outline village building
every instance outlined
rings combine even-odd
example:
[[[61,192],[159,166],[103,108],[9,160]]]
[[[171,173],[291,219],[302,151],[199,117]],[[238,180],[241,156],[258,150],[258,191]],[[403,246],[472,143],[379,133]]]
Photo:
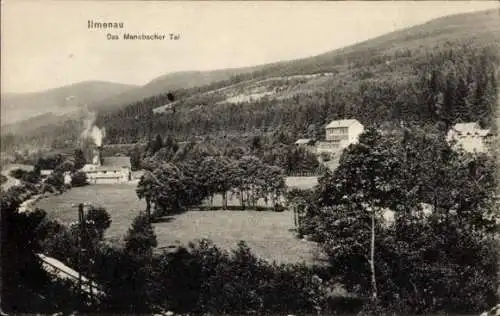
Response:
[[[86,174],[89,184],[116,183],[126,182],[131,180],[131,166],[130,157],[126,156],[108,157],[101,157],[101,152],[99,147],[95,152],[94,156],[92,160],[92,164],[87,164],[80,170]]]
[[[46,177],[50,176],[53,172],[53,170],[49,169],[42,169],[41,171],[40,169],[40,174],[42,177]]]
[[[491,145],[494,140],[494,135],[490,129],[481,129],[478,123],[470,122],[466,123],[458,123],[453,126],[448,132],[447,137],[447,141],[452,144],[457,148],[461,148],[466,151],[471,153],[476,152],[480,153],[487,152]]]
[[[363,125],[359,121],[355,119],[345,119],[341,120],[335,120],[330,122],[325,128],[325,141],[317,142],[316,147],[316,153],[320,154],[325,152],[330,154],[340,152],[351,144],[357,143],[359,135],[363,133],[364,129]]]

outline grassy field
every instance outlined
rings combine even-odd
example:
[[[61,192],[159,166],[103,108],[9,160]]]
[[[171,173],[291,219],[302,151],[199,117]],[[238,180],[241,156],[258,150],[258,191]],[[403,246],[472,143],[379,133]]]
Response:
[[[287,177],[285,182],[288,188],[308,189],[312,188],[318,184],[318,177],[316,176],[311,176],[309,177]]]
[[[173,244],[186,245],[190,241],[203,238],[211,239],[215,244],[225,249],[233,249],[240,240],[245,240],[257,256],[267,260],[281,262],[313,262],[317,251],[314,243],[297,239],[293,231],[294,227],[292,213],[287,211],[279,213],[266,211],[260,212],[250,211],[191,211],[186,213],[165,218],[162,222],[154,224],[160,248]],[[62,195],[49,197],[39,201],[35,206],[46,210],[51,218],[57,218],[67,223],[77,220],[77,209],[72,205],[88,201],[106,208],[111,215],[112,223],[107,232],[107,239],[118,241],[125,235],[133,219],[141,210],[145,209],[145,202],[137,199],[134,184],[101,184],[72,189]],[[234,200],[229,203],[234,205],[238,202]]]

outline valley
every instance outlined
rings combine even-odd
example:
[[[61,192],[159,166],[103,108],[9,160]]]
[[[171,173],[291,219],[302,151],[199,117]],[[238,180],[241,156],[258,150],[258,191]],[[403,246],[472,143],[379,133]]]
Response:
[[[500,22],[497,9],[447,16],[310,57],[237,68],[167,73],[138,86],[101,81],[87,81],[39,92],[2,95],[1,161],[2,253],[10,262],[2,276],[11,290],[8,311],[24,312],[21,302],[34,302],[29,311],[69,312],[162,315],[417,315],[477,313],[493,307],[499,296],[498,209],[498,107],[500,100]],[[45,270],[36,258],[58,262],[73,273],[72,285]],[[93,281],[99,284],[100,298],[92,294]]]

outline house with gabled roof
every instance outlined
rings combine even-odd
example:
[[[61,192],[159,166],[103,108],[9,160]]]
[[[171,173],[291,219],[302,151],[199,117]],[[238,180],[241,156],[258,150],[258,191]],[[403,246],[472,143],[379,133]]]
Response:
[[[351,144],[357,143],[360,134],[362,134],[364,130],[364,126],[356,119],[344,119],[340,120],[334,120],[325,126],[325,141],[319,142],[317,143],[316,150],[317,153],[327,152],[328,153],[333,153],[341,151],[347,147]]]
[[[92,164],[87,164],[80,170],[86,173],[89,184],[108,183],[117,183],[131,181],[131,165],[130,156],[101,157],[99,153],[98,156],[94,159]]]

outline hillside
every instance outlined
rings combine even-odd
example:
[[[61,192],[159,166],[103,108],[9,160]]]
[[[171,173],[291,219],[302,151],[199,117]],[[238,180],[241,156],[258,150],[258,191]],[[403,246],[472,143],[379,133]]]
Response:
[[[122,110],[101,113],[97,121],[108,128],[108,142],[115,143],[131,142],[146,136],[151,125],[155,134],[174,134],[181,138],[196,135],[235,133],[250,133],[256,130],[264,131],[285,130],[295,135],[304,135],[311,126],[318,130],[329,120],[348,116],[356,118],[365,124],[380,124],[405,120],[433,124],[442,121],[448,124],[457,120],[486,120],[491,113],[491,99],[496,97],[496,87],[492,72],[498,65],[498,55],[500,40],[500,20],[497,10],[455,15],[437,19],[424,24],[394,32],[351,46],[308,58],[265,65],[252,72],[235,76],[223,82],[217,82],[207,86],[183,90],[180,98],[170,105],[164,93],[129,105]],[[145,114],[152,110],[164,114],[153,118],[151,124],[145,124],[152,119]]]
[[[246,68],[199,72],[181,72],[158,77],[144,86],[129,89],[91,104],[100,111],[96,123],[107,128],[107,143],[126,143],[144,140],[149,133],[165,135],[172,134],[179,138],[188,138],[194,136],[229,134],[233,135],[269,132],[280,130],[298,137],[310,133],[320,135],[324,124],[329,120],[347,116],[356,118],[365,124],[379,124],[404,120],[433,124],[439,121],[470,120],[484,120],[491,112],[490,103],[494,81],[490,73],[492,67],[497,67],[500,38],[500,21],[497,10],[455,15],[437,19],[424,24],[390,33],[358,44],[312,57]],[[172,91],[176,96],[176,101],[168,106],[164,114],[151,117],[148,113],[170,102],[165,94]],[[480,85],[478,92],[470,90]]]
[[[71,112],[85,104],[90,105],[116,94],[121,93],[134,87],[134,86],[122,84],[100,81],[88,81],[39,92],[27,93],[3,93],[1,97],[2,113],[2,125],[18,122],[27,119],[52,112],[59,114]]]
[[[247,68],[240,68],[205,71],[187,71],[168,74],[155,78],[143,86],[134,88],[100,101],[95,104],[96,106],[103,105],[111,107],[118,107],[142,100],[149,97],[170,91],[204,86],[212,84],[216,82],[227,80],[236,75],[247,73],[254,71],[261,67],[251,67]]]
[[[228,69],[208,71],[189,71],[167,74],[156,78],[142,86],[137,86],[105,82],[84,82],[41,92],[29,93],[7,93],[2,96],[2,128],[4,132],[28,134],[40,127],[56,124],[61,124],[65,119],[82,105],[86,104],[90,110],[98,110],[118,108],[164,92],[203,86],[230,79],[234,75],[254,71],[260,67],[250,67],[248,68]]]

